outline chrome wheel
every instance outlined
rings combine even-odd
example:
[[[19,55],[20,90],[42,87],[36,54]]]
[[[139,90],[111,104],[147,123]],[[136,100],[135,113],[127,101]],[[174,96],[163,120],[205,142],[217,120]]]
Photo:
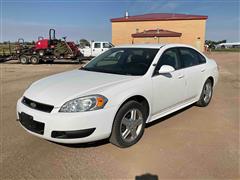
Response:
[[[120,133],[122,137],[123,140],[127,142],[131,142],[135,140],[139,135],[143,126],[144,121],[143,119],[143,115],[141,111],[135,108],[130,110],[123,116],[120,127]]]
[[[209,83],[206,83],[203,91],[203,99],[205,103],[208,103],[210,101],[212,94],[212,85],[209,81]]]

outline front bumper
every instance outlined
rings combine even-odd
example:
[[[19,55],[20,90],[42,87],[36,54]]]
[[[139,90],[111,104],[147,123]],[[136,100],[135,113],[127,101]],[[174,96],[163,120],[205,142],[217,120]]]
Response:
[[[44,124],[44,130],[42,134],[37,133],[30,130],[26,128],[20,123],[23,128],[30,133],[36,136],[52,141],[60,143],[68,143],[68,144],[89,142],[107,138],[110,136],[113,122],[117,109],[116,107],[98,110],[94,111],[74,113],[58,113],[59,108],[54,108],[52,112],[48,113],[37,110],[32,109],[21,103],[22,98],[17,101],[17,119],[19,119],[19,113],[24,113],[29,115],[33,117],[33,120]],[[78,138],[75,136],[70,136],[66,137],[62,136],[55,136],[61,132],[68,132],[67,134],[74,132],[85,132],[90,129],[95,130],[82,138]],[[67,133],[63,133],[64,136]]]

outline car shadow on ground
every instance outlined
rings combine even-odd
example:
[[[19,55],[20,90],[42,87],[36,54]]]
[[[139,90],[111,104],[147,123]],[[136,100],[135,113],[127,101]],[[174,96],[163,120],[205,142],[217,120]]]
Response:
[[[108,144],[109,142],[108,138],[106,139],[105,139],[93,142],[77,144],[65,144],[53,142],[53,143],[64,146],[72,148],[85,148],[96,147]],[[146,128],[149,128],[155,125],[156,124],[160,123],[173,117],[189,109],[195,105],[190,105],[182,109],[172,113],[168,115],[158,119],[154,121],[147,124],[146,123]]]
[[[92,142],[77,144],[65,144],[53,142],[53,143],[67,147],[72,148],[85,148],[96,147],[108,144],[109,142],[109,140],[108,139],[105,139],[101,140]]]

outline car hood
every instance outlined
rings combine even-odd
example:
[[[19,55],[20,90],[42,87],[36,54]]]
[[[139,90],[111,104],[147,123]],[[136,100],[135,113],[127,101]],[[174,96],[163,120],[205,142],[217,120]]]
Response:
[[[46,104],[54,105],[55,107],[59,107],[65,102],[74,98],[87,95],[95,94],[100,92],[107,88],[109,88],[114,85],[138,78],[135,76],[129,76],[112,74],[95,72],[80,70],[74,70],[72,71],[66,72],[50,76],[42,79],[35,82],[25,91],[24,96],[35,101],[40,102]]]

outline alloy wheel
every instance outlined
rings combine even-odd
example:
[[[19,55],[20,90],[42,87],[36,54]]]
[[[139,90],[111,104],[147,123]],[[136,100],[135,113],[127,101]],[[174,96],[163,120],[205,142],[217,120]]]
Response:
[[[143,115],[141,111],[135,108],[130,110],[123,116],[120,127],[120,133],[122,137],[123,140],[127,142],[131,142],[135,140],[139,135],[143,126],[144,121],[143,119]]]
[[[203,92],[203,99],[205,103],[208,103],[210,101],[212,94],[212,85],[209,81],[207,84],[206,82]]]

